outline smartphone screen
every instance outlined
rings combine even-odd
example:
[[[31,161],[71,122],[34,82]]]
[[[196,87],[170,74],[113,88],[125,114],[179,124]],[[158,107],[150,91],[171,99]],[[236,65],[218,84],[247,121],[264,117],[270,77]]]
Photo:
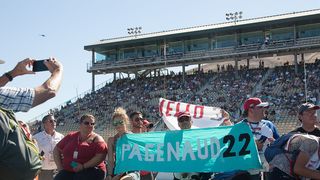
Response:
[[[47,71],[48,69],[46,65],[44,63],[45,60],[36,60],[38,61],[34,61],[33,64],[33,70],[32,68],[33,72]]]

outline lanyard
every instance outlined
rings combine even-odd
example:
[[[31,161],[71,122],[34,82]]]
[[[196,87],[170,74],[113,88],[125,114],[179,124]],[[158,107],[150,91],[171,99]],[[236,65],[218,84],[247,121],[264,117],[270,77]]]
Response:
[[[259,130],[260,132],[261,128],[260,126],[259,128],[259,123],[261,122],[255,123],[254,123],[247,121],[247,123],[250,127],[251,130],[253,134],[257,134]],[[251,125],[254,124],[258,126],[254,127]]]
[[[89,134],[84,141],[81,141],[80,135],[81,136],[80,132],[79,132],[77,140],[77,145],[75,150],[73,154],[73,158],[75,161],[78,157],[79,153],[78,149],[79,151],[80,147],[80,146],[82,143],[83,142],[87,141],[92,135],[92,133]]]

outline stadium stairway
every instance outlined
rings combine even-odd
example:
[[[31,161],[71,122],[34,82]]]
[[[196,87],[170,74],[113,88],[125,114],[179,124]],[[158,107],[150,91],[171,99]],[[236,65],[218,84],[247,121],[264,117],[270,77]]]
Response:
[[[262,85],[268,78],[273,72],[274,70],[274,68],[269,68],[268,70],[263,77],[256,85],[253,89],[251,93],[251,97],[253,97],[258,93],[256,92],[261,92],[263,86]]]

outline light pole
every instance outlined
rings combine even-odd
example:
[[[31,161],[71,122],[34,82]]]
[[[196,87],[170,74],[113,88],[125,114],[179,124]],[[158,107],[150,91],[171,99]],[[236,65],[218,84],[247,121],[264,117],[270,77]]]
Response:
[[[128,34],[130,35],[134,35],[135,37],[142,32],[142,27],[136,27],[132,28],[127,28]]]
[[[226,13],[226,20],[229,21],[234,22],[236,25],[236,22],[240,20],[241,18],[242,20],[242,16],[243,12],[241,11],[237,12],[231,13]]]
[[[303,61],[304,71],[304,78],[305,92],[305,100],[306,104],[308,101],[308,97],[307,96],[308,92],[307,85],[307,76],[306,65],[305,61]]]

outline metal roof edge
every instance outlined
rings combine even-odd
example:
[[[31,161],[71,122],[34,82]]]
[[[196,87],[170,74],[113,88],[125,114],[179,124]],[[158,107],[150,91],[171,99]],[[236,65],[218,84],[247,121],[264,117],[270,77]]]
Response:
[[[260,23],[270,21],[286,19],[299,17],[313,15],[320,14],[320,9],[312,9],[314,10],[310,10],[295,12],[287,13],[283,14],[267,16],[254,18],[245,19],[236,21],[236,24],[234,21],[228,22],[223,22],[214,24],[202,25],[190,27],[175,29],[148,33],[136,35],[126,36],[107,39],[103,39],[98,42],[88,45],[86,45],[84,49],[85,49],[91,46],[102,45],[102,44],[120,42],[131,40],[135,40],[149,38],[164,36],[176,34],[186,33],[206,30],[222,28],[228,27],[235,26],[245,25],[253,23]]]

